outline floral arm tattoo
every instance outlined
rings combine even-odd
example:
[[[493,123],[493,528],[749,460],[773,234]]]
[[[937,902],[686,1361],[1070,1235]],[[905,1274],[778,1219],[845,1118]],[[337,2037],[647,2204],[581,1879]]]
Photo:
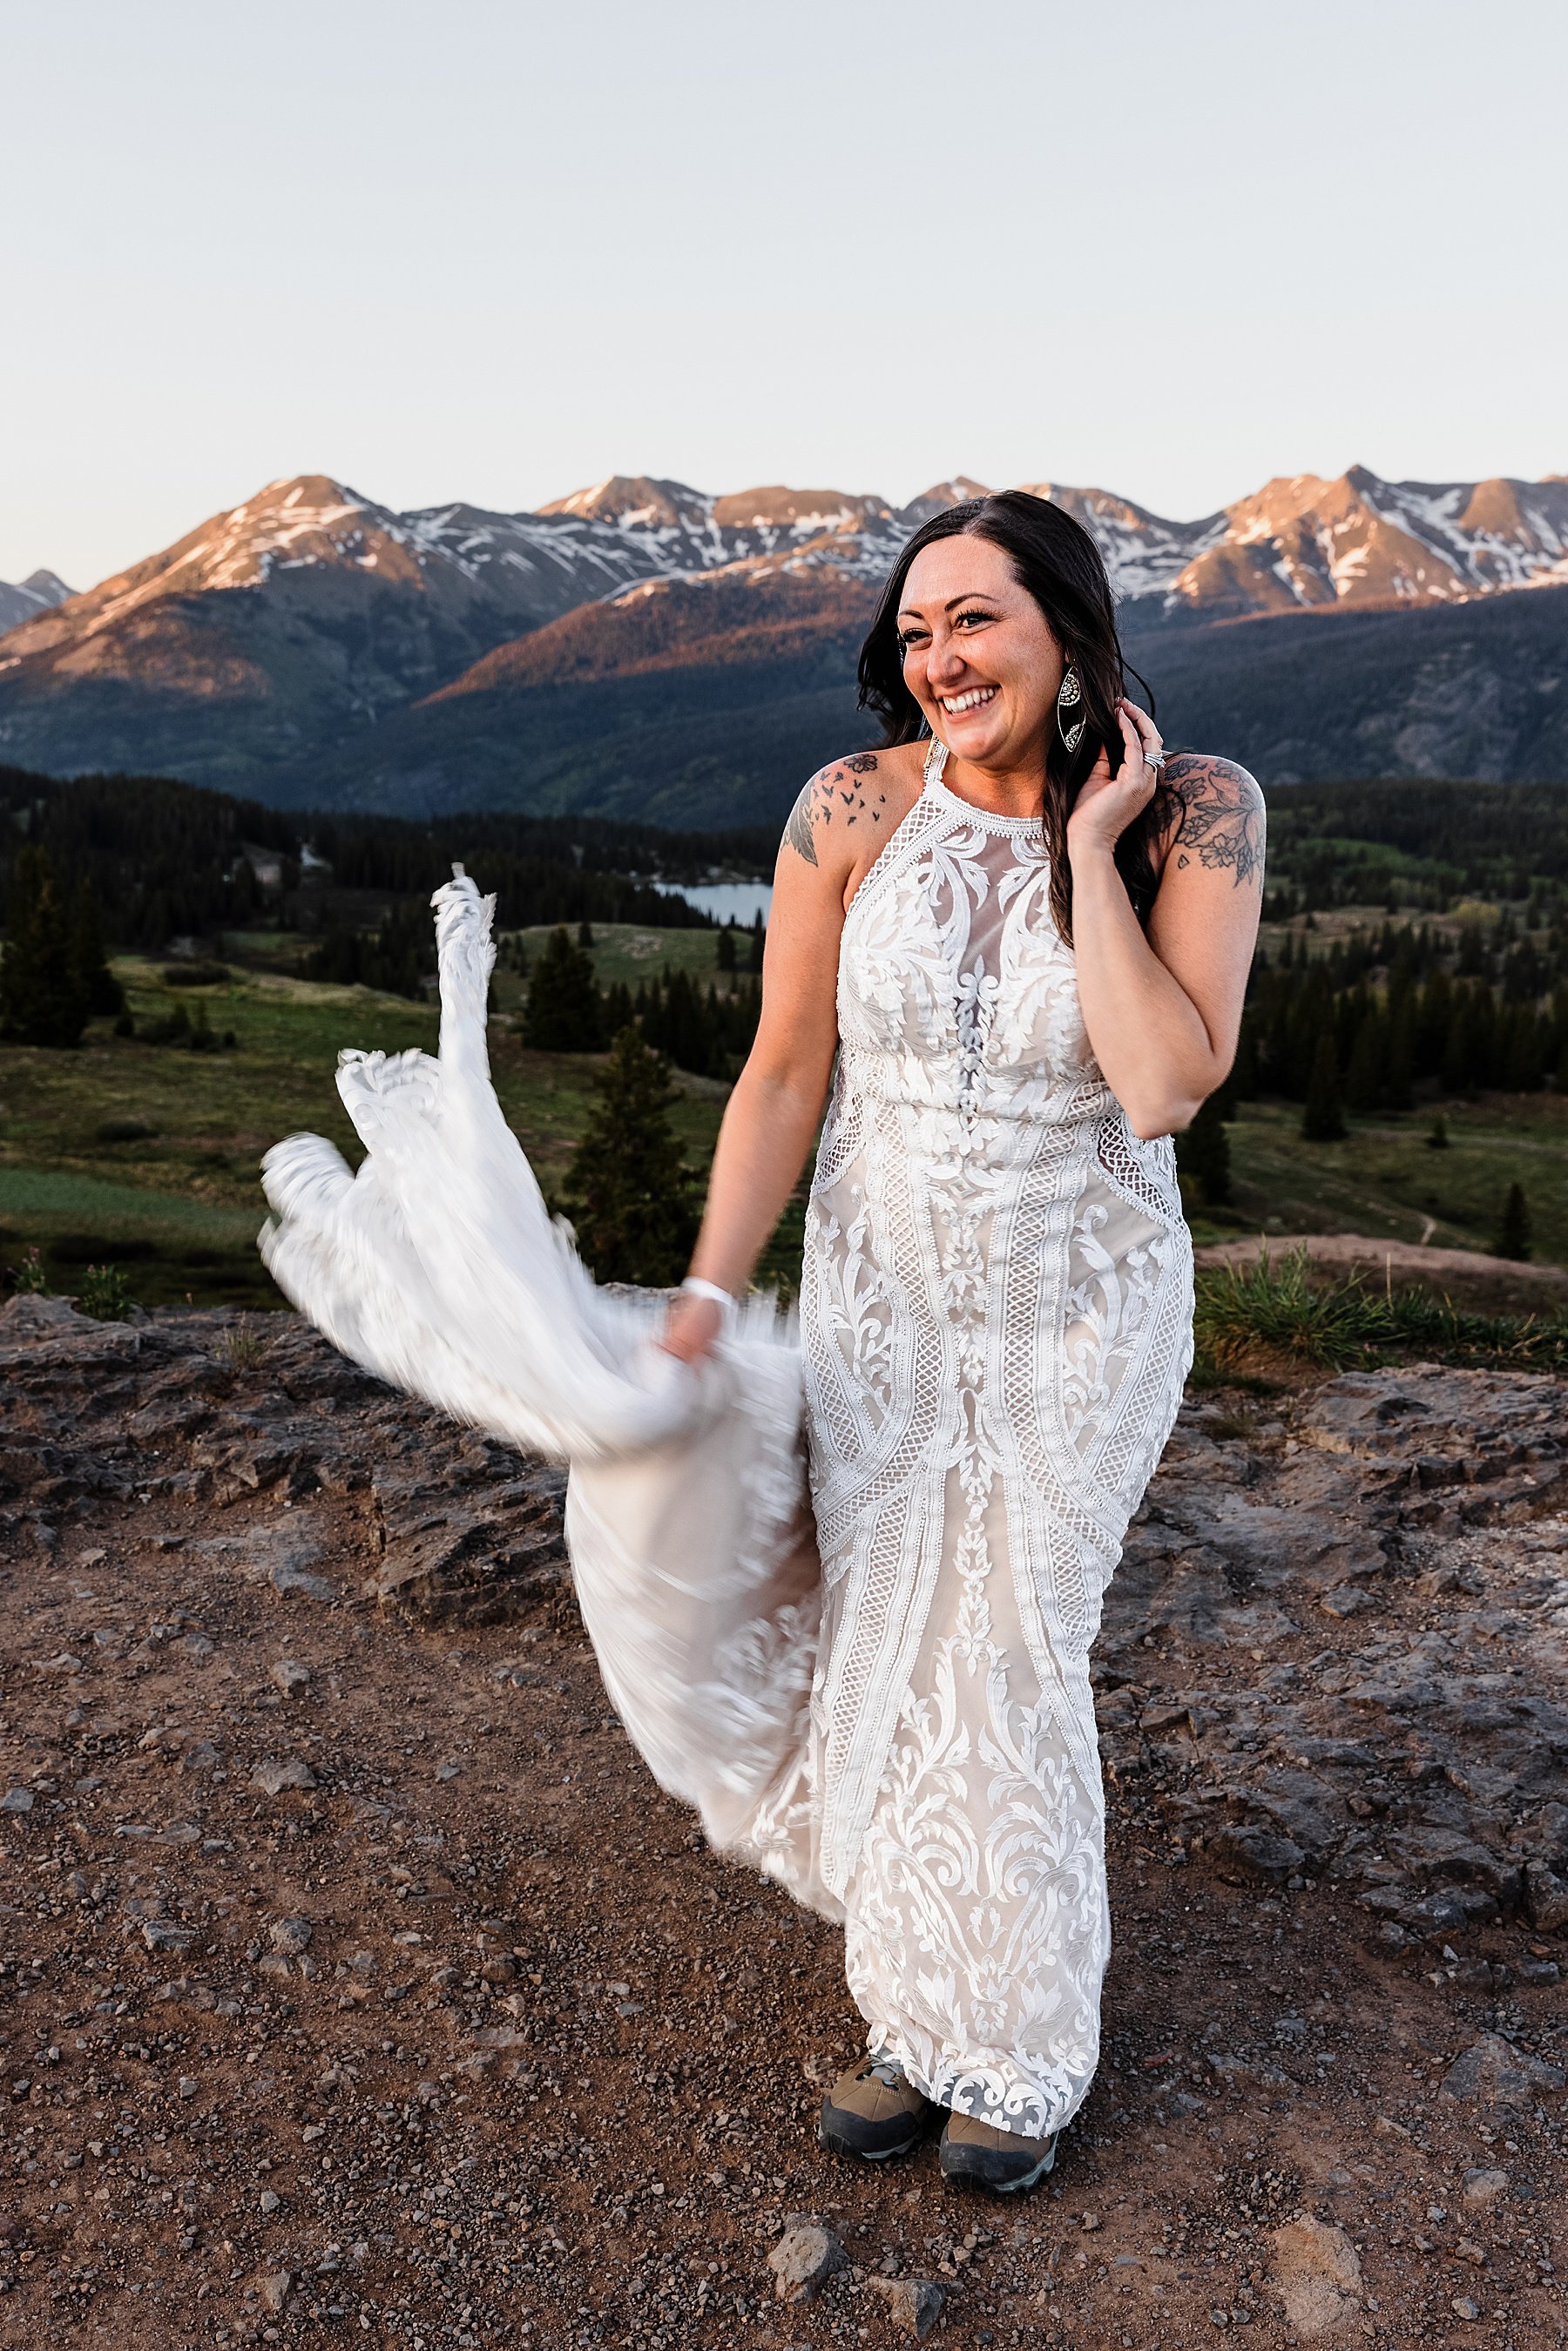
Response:
[[[1162,789],[1173,806],[1169,851],[1179,869],[1196,860],[1207,870],[1230,872],[1235,887],[1262,880],[1266,810],[1260,786],[1245,769],[1227,759],[1194,754],[1177,754],[1170,759],[1164,772]]]
[[[812,865],[818,865],[817,834],[835,824],[852,827],[863,819],[879,827],[885,816],[885,795],[876,788],[877,757],[872,752],[851,756],[819,771],[803,788],[784,829],[783,842]]]

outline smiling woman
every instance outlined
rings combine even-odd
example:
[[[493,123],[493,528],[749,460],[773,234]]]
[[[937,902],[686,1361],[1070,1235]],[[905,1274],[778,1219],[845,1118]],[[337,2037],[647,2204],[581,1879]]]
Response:
[[[1059,510],[1017,494],[958,507],[915,536],[890,583],[862,664],[863,698],[884,717],[884,745],[827,768],[801,793],[779,852],[758,1036],[727,1109],[691,1274],[668,1310],[594,1290],[549,1217],[489,1086],[485,1053],[489,909],[463,878],[441,892],[442,1059],[348,1057],[339,1083],[370,1153],[357,1178],[308,1137],[270,1155],[267,1190],[283,1220],[265,1244],[277,1280],[363,1363],[453,1410],[571,1460],[567,1527],[582,1611],[618,1713],[661,1782],[699,1806],[709,1836],[844,1926],[847,1982],[870,2027],[868,2053],[823,2103],[822,2144],[874,2161],[904,2153],[938,2116],[943,2171],[1009,2193],[1042,2179],[1095,2074],[1108,1932],[1101,1781],[1088,1658],[1124,1532],[1172,1426],[1191,1352],[1192,1267],[1169,1136],[1227,1073],[1259,905],[1261,813],[1255,785],[1223,759],[1166,757],[1152,718],[1125,699],[1111,599],[1093,544]],[[800,1334],[739,1298],[800,1172],[827,1100],[806,1219]]]
[[[790,815],[779,861],[758,1040],[725,1117],[690,1292],[672,1309],[664,1344],[693,1360],[718,1328],[711,1292],[743,1288],[784,1186],[803,1159],[838,1055],[808,1217],[801,1301],[813,1499],[825,1590],[810,1750],[829,1885],[845,1904],[848,1980],[871,2028],[869,2063],[837,2084],[822,2111],[824,2143],[875,2159],[914,2141],[930,2103],[944,2110],[943,2168],[1007,2191],[1041,2178],[1095,2070],[1100,1980],[1107,1953],[1100,1781],[1086,1663],[1104,1584],[1176,1409],[1189,1352],[1190,1257],[1168,1137],[1225,1078],[1233,1054],[1261,895],[1262,800],[1253,779],[1222,758],[1166,755],[1152,717],[1127,698],[1111,593],[1095,544],[1064,510],[1022,493],[956,506],[913,538],[889,580],[861,659],[862,701],[883,718],[883,747],[846,757],[810,780]]]

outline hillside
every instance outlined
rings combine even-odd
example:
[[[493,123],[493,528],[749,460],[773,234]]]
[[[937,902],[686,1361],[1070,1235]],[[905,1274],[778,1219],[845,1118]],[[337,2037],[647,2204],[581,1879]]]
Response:
[[[586,813],[684,828],[780,824],[804,777],[839,752],[866,740],[866,719],[855,707],[855,658],[877,597],[874,584],[816,569],[760,580],[725,574],[701,580],[651,583],[577,611],[487,655],[442,690],[365,737],[275,781],[271,797],[283,805],[318,804],[418,815],[478,805],[542,814]]]
[[[853,654],[877,583],[913,528],[979,484],[953,479],[899,509],[873,496],[770,486],[716,496],[666,480],[614,476],[531,513],[504,515],[460,504],[398,514],[322,475],[279,482],[90,590],[30,610],[0,641],[0,755],[54,774],[120,768],[223,785],[277,803],[420,811],[466,805],[637,814],[676,826],[771,820],[813,765],[864,737],[852,695]],[[1284,477],[1195,523],[1173,522],[1113,493],[1042,481],[1030,486],[1080,517],[1101,545],[1130,636],[1179,734],[1242,757],[1269,781],[1371,772],[1541,778],[1568,775],[1555,694],[1568,576],[1568,480],[1391,484],[1358,466],[1334,479]]]
[[[875,739],[855,702],[855,660],[875,590],[815,576],[671,584],[586,608],[489,655],[446,687],[362,738],[273,783],[273,799],[420,814],[475,804],[531,811],[627,816],[674,826],[780,823],[806,776],[825,760]],[[1152,686],[1167,742],[1225,751],[1273,786],[1372,776],[1555,781],[1568,778],[1568,587],[1448,605],[1328,608],[1205,625],[1129,627],[1128,656]]]
[[[1568,780],[1568,585],[1448,604],[1321,607],[1315,611],[1128,634],[1130,657],[1155,687],[1166,740],[1226,753],[1276,786],[1358,777],[1426,777],[1526,782]]]

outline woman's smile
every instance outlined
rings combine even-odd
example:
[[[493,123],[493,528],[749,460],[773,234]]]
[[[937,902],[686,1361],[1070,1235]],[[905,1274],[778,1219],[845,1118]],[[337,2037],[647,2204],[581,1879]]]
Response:
[[[956,715],[988,704],[1000,690],[996,684],[986,684],[967,689],[957,695],[940,695],[942,706],[949,715]]]

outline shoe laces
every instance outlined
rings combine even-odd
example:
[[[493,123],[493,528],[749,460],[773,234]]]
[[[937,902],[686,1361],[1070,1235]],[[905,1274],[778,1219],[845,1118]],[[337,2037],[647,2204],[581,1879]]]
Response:
[[[873,2078],[890,2088],[900,2086],[906,2079],[903,2065],[897,2058],[884,2053],[869,2057],[863,2070],[864,2075]]]

